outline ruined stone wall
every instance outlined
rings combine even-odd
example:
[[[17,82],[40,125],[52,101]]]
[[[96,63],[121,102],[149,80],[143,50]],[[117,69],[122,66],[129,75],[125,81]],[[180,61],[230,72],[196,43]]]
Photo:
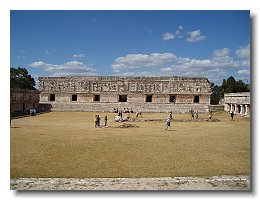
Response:
[[[174,103],[170,101],[171,96],[174,96],[176,100],[175,104],[179,109],[181,111],[183,104],[199,104],[195,107],[205,108],[203,107],[209,105],[210,101],[211,89],[209,81],[205,78],[175,77],[98,77],[43,77],[39,78],[41,95],[40,96],[40,102],[50,103],[57,106],[57,103],[66,103],[68,106],[61,104],[64,107],[57,110],[70,110],[73,108],[83,110],[93,110],[101,108],[104,110],[110,110],[114,107],[119,107],[113,104],[124,105],[123,107],[140,106],[140,109],[150,111],[164,110],[164,104],[169,104],[170,106]],[[120,97],[126,96],[128,102],[121,102]],[[147,96],[151,96],[151,102],[147,102]],[[51,95],[55,95],[55,100],[51,99]],[[72,96],[76,97],[77,100],[72,101]],[[98,95],[98,102],[94,97]],[[94,103],[98,103],[98,107],[95,107]],[[194,100],[197,95],[198,102]],[[169,109],[170,107],[165,106]]]
[[[19,89],[11,88],[10,95],[10,111],[11,113],[16,112],[24,112],[32,108],[38,108],[39,104],[39,97],[40,92],[35,90],[21,89]]]

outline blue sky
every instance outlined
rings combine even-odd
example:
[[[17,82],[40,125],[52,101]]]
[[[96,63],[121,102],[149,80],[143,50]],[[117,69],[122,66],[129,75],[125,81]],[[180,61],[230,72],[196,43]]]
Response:
[[[232,75],[237,79],[250,80],[250,11],[245,11],[11,11],[11,67],[26,67],[36,80],[39,76],[81,76],[96,75],[141,76],[202,76],[217,84],[221,83],[223,79]]]

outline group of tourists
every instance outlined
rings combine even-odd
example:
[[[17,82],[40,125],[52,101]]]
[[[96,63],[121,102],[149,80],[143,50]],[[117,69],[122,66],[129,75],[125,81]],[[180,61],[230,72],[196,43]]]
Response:
[[[100,127],[101,127],[100,123],[101,119],[100,115],[95,115],[94,120],[95,124],[95,128]],[[104,117],[104,126],[107,127],[108,118],[107,115]]]
[[[173,120],[173,115],[171,111],[169,114],[169,116],[166,120],[166,130],[172,130],[170,129],[172,118]],[[100,115],[95,115],[95,119],[94,117],[95,123],[95,128],[98,127],[100,127],[100,123],[101,119]],[[196,115],[196,119],[198,119],[198,111],[194,111],[192,108],[191,110],[189,110],[191,116],[191,120],[195,120],[194,119]],[[212,121],[212,112],[211,110],[207,110],[208,114],[208,121]],[[123,112],[121,109],[119,112],[118,109],[115,111],[118,111],[118,114],[119,117],[123,118]],[[104,118],[104,126],[107,127],[108,118],[107,115]],[[136,117],[142,116],[142,112],[138,110],[136,112]],[[231,112],[231,120],[234,121],[234,112]],[[130,118],[129,113],[131,112],[125,112],[128,113],[128,118]]]
[[[192,109],[189,111],[191,116],[191,120],[195,120],[194,119],[196,115],[196,119],[198,119],[198,111],[195,111]]]
[[[119,110],[118,108],[113,108],[113,113],[120,113],[118,112],[123,113],[133,113],[134,112],[132,108],[128,109],[130,108],[123,108],[123,110]]]

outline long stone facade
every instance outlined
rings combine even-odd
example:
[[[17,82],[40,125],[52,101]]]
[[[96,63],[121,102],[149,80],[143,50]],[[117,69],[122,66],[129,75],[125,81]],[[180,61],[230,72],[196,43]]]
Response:
[[[236,114],[238,114],[244,116],[250,116],[250,92],[245,92],[243,93],[228,93],[224,94],[224,107],[225,111],[230,112],[230,113],[233,112]]]
[[[91,76],[87,77],[40,77],[40,102],[52,104],[52,111],[111,111],[115,108],[121,109],[125,108],[144,111],[142,112],[165,112],[169,111],[178,112],[188,112],[191,108],[200,112],[205,112],[210,103],[211,87],[207,78],[175,77],[124,77],[102,76]]]

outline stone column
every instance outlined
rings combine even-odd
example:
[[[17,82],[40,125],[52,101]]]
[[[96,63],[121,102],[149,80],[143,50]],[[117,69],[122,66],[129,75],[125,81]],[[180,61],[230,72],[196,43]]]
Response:
[[[229,105],[227,104],[225,104],[225,111],[228,112],[229,112]]]
[[[235,104],[234,107],[235,110],[234,111],[235,115],[237,112],[237,104]]]
[[[240,105],[240,115],[243,115],[244,113],[244,106],[242,105]]]
[[[230,104],[230,112],[233,112],[233,106],[234,105]]]
[[[248,105],[245,105],[245,116],[249,115],[248,114]]]

